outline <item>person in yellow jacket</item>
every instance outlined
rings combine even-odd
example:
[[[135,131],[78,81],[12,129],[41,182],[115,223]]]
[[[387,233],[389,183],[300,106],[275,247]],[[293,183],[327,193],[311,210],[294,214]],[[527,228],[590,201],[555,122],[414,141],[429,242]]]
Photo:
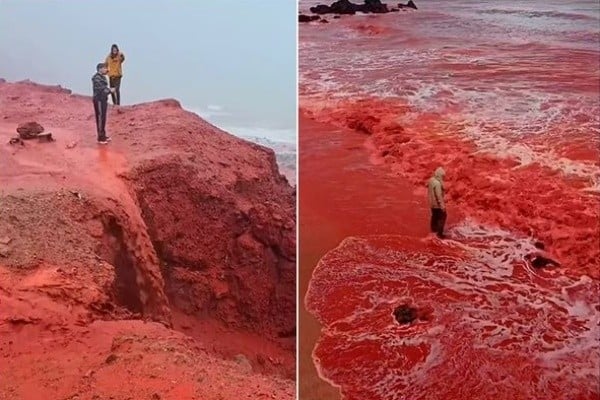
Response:
[[[111,88],[115,89],[111,93],[112,101],[114,105],[120,105],[120,88],[122,76],[122,65],[125,61],[125,57],[116,44],[112,44],[110,53],[106,59],[106,64],[108,68],[108,73],[110,89]]]
[[[435,171],[433,175],[429,180],[427,184],[428,190],[428,199],[431,210],[431,220],[430,225],[431,231],[436,233],[439,238],[444,238],[444,228],[447,216],[444,198],[444,186],[443,181],[445,174],[443,167],[438,167]]]

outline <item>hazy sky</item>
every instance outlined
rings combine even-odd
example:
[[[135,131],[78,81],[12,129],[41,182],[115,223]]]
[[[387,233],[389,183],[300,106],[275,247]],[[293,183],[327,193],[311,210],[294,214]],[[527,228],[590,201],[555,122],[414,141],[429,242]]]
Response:
[[[191,1],[114,0],[58,1],[0,0],[0,77],[12,81],[27,79],[46,84],[59,84],[78,93],[91,94],[91,80],[96,64],[104,60],[112,43],[117,43],[126,56],[121,92],[123,105],[164,98],[177,98],[185,108],[198,113],[216,125],[235,134],[251,134],[294,141],[296,106],[296,0],[199,0]]]

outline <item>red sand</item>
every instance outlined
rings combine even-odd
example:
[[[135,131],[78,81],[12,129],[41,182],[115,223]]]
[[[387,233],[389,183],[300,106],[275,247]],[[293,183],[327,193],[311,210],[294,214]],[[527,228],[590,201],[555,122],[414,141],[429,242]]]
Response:
[[[106,148],[97,145],[90,97],[72,95],[65,89],[26,83],[0,83],[0,179],[1,183],[0,234],[2,255],[0,262],[0,329],[2,333],[0,372],[0,399],[92,399],[107,398],[164,399],[293,398],[295,369],[295,192],[278,172],[273,151],[228,135],[183,109],[173,100],[109,109],[107,132],[114,138]],[[26,141],[24,146],[6,144],[19,123],[32,120],[41,123],[57,140],[51,143]]]

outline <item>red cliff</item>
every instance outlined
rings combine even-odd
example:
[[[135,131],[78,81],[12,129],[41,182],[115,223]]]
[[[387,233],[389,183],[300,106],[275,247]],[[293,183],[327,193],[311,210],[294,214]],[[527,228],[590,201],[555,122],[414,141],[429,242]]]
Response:
[[[234,137],[181,108],[177,101],[169,100],[109,109],[107,132],[114,139],[107,147],[96,144],[92,100],[58,87],[43,86],[29,82],[13,83],[0,82],[0,350],[0,377],[0,398],[72,398],[87,399],[117,396],[144,399],[245,398],[294,398],[295,310],[295,191],[279,172],[273,150]],[[36,121],[57,140],[49,142],[30,140],[8,145],[20,123]]]

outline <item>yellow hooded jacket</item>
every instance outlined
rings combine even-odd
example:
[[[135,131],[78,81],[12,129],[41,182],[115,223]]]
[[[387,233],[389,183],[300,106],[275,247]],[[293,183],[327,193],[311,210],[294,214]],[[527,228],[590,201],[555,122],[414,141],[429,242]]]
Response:
[[[114,57],[110,54],[106,57],[106,62],[108,69],[108,77],[122,77],[122,65],[125,60],[125,55],[121,51]]]

